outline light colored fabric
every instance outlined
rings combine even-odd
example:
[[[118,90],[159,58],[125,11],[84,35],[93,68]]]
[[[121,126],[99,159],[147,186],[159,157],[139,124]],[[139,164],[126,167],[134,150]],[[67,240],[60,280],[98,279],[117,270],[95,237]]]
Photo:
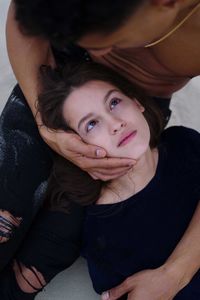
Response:
[[[171,106],[172,112],[172,116],[168,125],[168,126],[177,125],[182,125],[196,129],[198,131],[200,131],[200,76],[199,76],[195,78],[194,78],[182,89],[173,95]]]
[[[36,297],[37,300],[64,300],[68,299],[73,300],[92,300],[99,299],[99,296],[93,292],[86,265],[84,259],[79,259],[71,268],[59,274],[45,289],[45,290]],[[171,107],[173,112],[169,125],[183,125],[194,128],[200,131],[200,76],[191,81],[187,86],[174,95]],[[6,102],[8,96],[16,82],[10,67],[6,53],[5,36],[5,23],[9,0],[1,0],[0,3],[0,111],[1,111]]]

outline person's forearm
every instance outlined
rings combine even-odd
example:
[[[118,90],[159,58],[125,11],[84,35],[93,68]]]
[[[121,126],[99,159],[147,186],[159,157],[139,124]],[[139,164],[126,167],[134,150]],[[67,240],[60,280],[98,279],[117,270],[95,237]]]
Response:
[[[194,275],[200,268],[200,201],[194,215],[184,235],[175,249],[171,255],[168,259],[165,265],[170,271],[177,275],[180,280],[180,284],[181,288],[188,284]]]
[[[39,69],[42,64],[54,64],[50,49],[49,43],[41,38],[35,37],[30,37],[23,34],[20,30],[17,22],[15,19],[14,5],[11,1],[11,4],[8,13],[6,28],[7,46],[9,59],[15,75],[17,80],[34,115],[36,114],[36,102],[38,93],[40,88],[40,84],[38,78],[38,74]],[[40,116],[38,114],[37,119],[37,123],[41,124],[40,120]]]

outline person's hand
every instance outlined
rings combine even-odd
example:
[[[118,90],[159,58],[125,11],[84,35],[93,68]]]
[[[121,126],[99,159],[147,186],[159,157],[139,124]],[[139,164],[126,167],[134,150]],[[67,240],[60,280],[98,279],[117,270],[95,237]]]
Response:
[[[125,174],[135,163],[135,161],[131,159],[121,158],[106,158],[106,151],[102,148],[84,143],[78,135],[72,132],[57,131],[51,130],[44,126],[39,126],[39,130],[41,135],[46,143],[55,151],[78,166],[82,169],[89,173],[94,179],[100,179],[104,181],[110,180],[116,178]]]
[[[128,294],[127,300],[172,300],[175,296],[183,287],[180,282],[175,272],[171,271],[163,266],[157,269],[149,270],[145,270],[137,273],[132,276],[128,277],[126,280],[116,287],[115,287],[110,290],[103,293],[101,299],[104,300],[114,300],[118,299],[124,295]]]

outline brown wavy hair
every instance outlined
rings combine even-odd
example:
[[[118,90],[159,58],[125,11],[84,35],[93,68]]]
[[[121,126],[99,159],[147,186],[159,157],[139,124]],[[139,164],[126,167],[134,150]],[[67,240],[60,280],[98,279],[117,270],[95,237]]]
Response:
[[[74,63],[68,63],[63,69],[52,69],[49,67],[41,66],[41,76],[43,84],[43,88],[41,93],[38,98],[38,111],[40,112],[43,124],[49,128],[56,130],[62,130],[67,131],[71,130],[63,116],[63,105],[67,98],[74,89],[82,86],[88,82],[94,80],[104,81],[111,84],[117,88],[128,97],[132,99],[136,99],[145,107],[144,116],[148,123],[150,130],[150,147],[153,148],[158,145],[159,139],[164,126],[164,119],[161,112],[152,100],[139,88],[119,74],[105,66],[92,62],[85,62],[80,64]],[[48,200],[52,208],[62,209],[67,207],[70,201],[76,202],[82,205],[87,205],[95,202],[99,197],[101,189],[104,183],[99,180],[94,180],[89,174],[61,156],[55,155],[55,159],[53,169],[49,181],[49,187],[47,193]]]

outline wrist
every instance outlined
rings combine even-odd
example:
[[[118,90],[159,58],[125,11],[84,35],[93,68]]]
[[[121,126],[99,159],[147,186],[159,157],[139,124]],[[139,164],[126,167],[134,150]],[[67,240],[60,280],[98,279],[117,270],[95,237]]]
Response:
[[[34,112],[32,109],[32,112],[34,116],[35,121],[38,127],[39,130],[40,128],[41,127],[45,125],[43,124],[40,112],[35,110]]]
[[[163,268],[168,276],[173,279],[176,284],[177,292],[178,292],[186,286],[191,280],[194,274],[191,272],[189,268],[187,268],[187,267],[183,261],[179,260],[180,261],[167,261],[163,266]]]

